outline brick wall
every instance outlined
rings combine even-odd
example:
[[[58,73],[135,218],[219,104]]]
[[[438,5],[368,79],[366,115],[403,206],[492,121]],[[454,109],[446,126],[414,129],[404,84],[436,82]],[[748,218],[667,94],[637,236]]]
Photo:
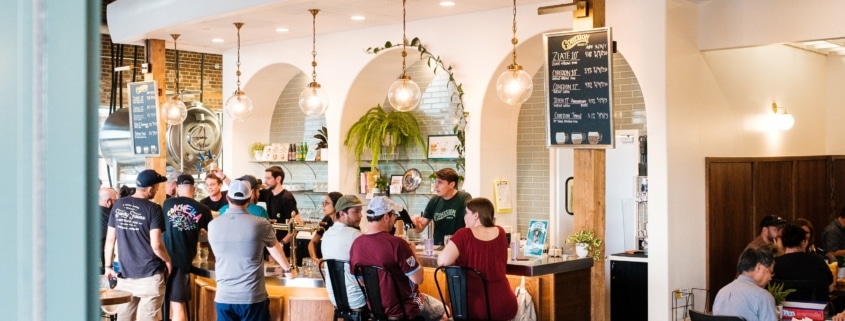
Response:
[[[214,54],[204,54],[179,50],[179,58],[180,90],[203,90],[203,104],[212,110],[217,111],[222,110],[223,99],[227,98],[222,96],[222,56]],[[133,65],[137,49],[137,56],[135,81],[144,81],[140,68],[145,59],[145,50],[144,46],[124,45],[122,50],[123,56],[122,60],[113,59],[111,38],[104,33],[101,37],[101,71],[100,106],[108,106],[111,98],[112,71],[115,66],[122,66]],[[176,69],[175,62],[175,53],[171,39],[166,44],[166,91],[175,92]],[[120,75],[123,80],[123,106],[128,108],[128,94],[125,89],[127,83],[133,81],[133,70],[121,72]],[[200,98],[198,94],[194,96],[186,95],[182,98],[187,102],[200,100]],[[203,70],[202,85],[200,81],[200,75]],[[115,45],[115,57],[119,54]],[[120,99],[116,103],[120,107]]]
[[[540,69],[533,77],[533,95],[522,105],[518,121],[517,160],[517,191],[516,195],[518,216],[517,223],[518,232],[526,233],[530,219],[549,219],[549,158],[546,146],[545,120],[544,69]],[[613,77],[614,129],[639,129],[642,136],[646,134],[645,107],[640,86],[632,70],[625,59],[619,52],[613,56]]]

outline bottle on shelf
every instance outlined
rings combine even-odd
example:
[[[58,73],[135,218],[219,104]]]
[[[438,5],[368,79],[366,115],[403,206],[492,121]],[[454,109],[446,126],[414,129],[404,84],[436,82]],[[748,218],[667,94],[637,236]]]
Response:
[[[289,144],[288,151],[288,161],[294,161],[295,159],[294,155],[295,156],[293,152],[294,144]]]

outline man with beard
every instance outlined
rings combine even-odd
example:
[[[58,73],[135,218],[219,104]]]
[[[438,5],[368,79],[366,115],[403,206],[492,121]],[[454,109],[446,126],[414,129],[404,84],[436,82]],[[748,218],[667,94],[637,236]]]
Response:
[[[746,246],[745,250],[750,248],[757,249],[767,245],[773,244],[777,250],[777,253],[782,253],[783,249],[780,238],[784,227],[786,225],[787,221],[776,215],[768,215],[763,218],[760,223],[760,234]]]
[[[163,301],[165,290],[166,273],[170,272],[171,260],[162,240],[162,234],[166,228],[161,206],[151,201],[158,191],[160,184],[168,180],[150,168],[139,173],[136,179],[136,190],[132,196],[117,199],[110,213],[104,254],[105,258],[105,273],[107,278],[119,278],[115,289],[127,291],[134,295],[128,304],[118,306],[118,321],[136,320],[154,321]],[[112,269],[115,241],[120,244],[120,275]]]
[[[331,259],[349,261],[350,257],[350,249],[354,240],[361,235],[360,228],[360,224],[362,217],[362,201],[356,195],[346,195],[339,198],[336,204],[335,223],[322,235],[321,246],[323,259]],[[360,309],[364,307],[366,303],[365,299],[357,282],[348,265],[345,264],[346,290],[349,306],[353,309]],[[331,282],[326,282],[326,288],[332,303],[337,306],[335,301]],[[328,274],[327,268],[324,274]]]
[[[269,218],[279,223],[283,223],[287,220],[294,219],[297,225],[301,225],[302,221],[298,211],[296,199],[291,192],[286,190],[283,185],[285,174],[281,167],[277,166],[273,166],[265,169],[265,177],[264,181],[266,188],[259,193],[259,202],[265,202]],[[284,244],[285,255],[290,256],[290,242],[293,241],[287,231],[276,231],[276,238]]]
[[[108,227],[108,222],[111,209],[118,196],[117,192],[111,188],[99,188],[99,200],[98,200],[100,212],[101,232],[101,246],[100,275],[104,274],[104,264],[105,259],[104,252]]]
[[[459,177],[456,171],[450,168],[445,168],[435,172],[435,190],[437,195],[430,199],[423,213],[422,217],[416,216],[414,218],[415,232],[420,233],[432,220],[434,225],[434,245],[443,245],[444,235],[452,235],[458,230],[465,227],[464,218],[466,204],[472,197],[469,193],[457,190],[457,186]]]

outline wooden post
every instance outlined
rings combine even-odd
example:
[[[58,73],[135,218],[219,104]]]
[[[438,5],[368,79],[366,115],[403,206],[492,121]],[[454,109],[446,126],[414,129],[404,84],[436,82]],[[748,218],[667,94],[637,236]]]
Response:
[[[597,238],[605,240],[606,214],[606,206],[605,202],[606,194],[606,176],[605,172],[606,164],[606,151],[602,149],[575,149],[574,154],[574,189],[573,193],[574,231],[585,230],[592,230]],[[591,319],[595,321],[609,321],[609,302],[606,289],[605,274],[605,259],[595,261],[591,274]],[[605,27],[605,0],[588,0],[588,18],[577,18],[573,12],[574,30]],[[601,246],[601,253],[606,256],[604,242]]]
[[[156,81],[158,100],[159,104],[158,108],[161,109],[166,99],[165,93],[166,85],[166,68],[165,41],[158,39],[146,39],[145,43],[147,54],[147,60],[151,65],[152,80]],[[166,136],[167,124],[164,116],[164,112],[160,110],[160,114],[158,125],[159,131],[158,135],[159,139],[160,153],[160,157],[147,157],[145,160],[145,168],[154,170],[162,175],[166,175],[166,163],[167,151]],[[166,194],[162,185],[152,201],[162,205]]]

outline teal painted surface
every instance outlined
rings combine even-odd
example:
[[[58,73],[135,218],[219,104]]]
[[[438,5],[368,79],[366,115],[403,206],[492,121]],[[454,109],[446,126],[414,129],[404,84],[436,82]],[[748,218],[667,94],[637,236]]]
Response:
[[[5,210],[0,212],[0,249],[4,262],[0,266],[0,308],[4,320],[98,320],[99,309],[97,265],[98,259],[98,223],[96,215],[96,108],[98,104],[100,1],[70,0],[0,0],[0,31],[0,64],[0,94],[13,104],[0,108],[4,113],[0,120],[0,137],[4,137],[4,150],[0,155],[0,177],[4,177],[6,183],[0,185],[0,193],[8,196]],[[34,223],[38,222],[34,204],[40,204],[45,224],[40,230]],[[44,249],[41,259],[36,256],[39,246]],[[39,23],[42,29],[41,38],[35,30]],[[43,102],[39,108],[35,96]],[[38,158],[38,151],[43,152],[43,158]]]

